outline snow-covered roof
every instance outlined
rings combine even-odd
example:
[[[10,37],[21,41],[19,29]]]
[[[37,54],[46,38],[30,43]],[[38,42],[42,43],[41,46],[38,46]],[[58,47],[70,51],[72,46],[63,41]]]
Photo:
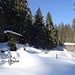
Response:
[[[64,45],[75,45],[75,43],[71,43],[65,42]]]
[[[8,30],[4,31],[4,33],[11,33],[15,35],[22,36],[21,34]]]

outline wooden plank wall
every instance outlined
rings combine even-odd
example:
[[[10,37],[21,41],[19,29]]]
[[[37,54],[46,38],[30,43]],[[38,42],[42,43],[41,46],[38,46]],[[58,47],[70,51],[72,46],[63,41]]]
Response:
[[[69,51],[74,52],[75,50],[75,45],[66,45],[64,46],[66,50],[67,49]]]

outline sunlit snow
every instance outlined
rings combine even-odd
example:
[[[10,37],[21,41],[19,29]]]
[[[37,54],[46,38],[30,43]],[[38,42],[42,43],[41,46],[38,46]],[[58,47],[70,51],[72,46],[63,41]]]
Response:
[[[19,59],[19,62],[13,62],[10,66],[8,63],[8,58],[7,53],[0,53],[0,75],[75,75],[75,60],[74,60],[70,58],[69,57],[66,53],[65,51],[51,50],[46,53],[48,54],[44,53],[47,51],[40,49],[36,49],[33,47],[26,46],[26,48],[25,46],[26,50],[24,50],[23,45],[19,45],[19,47],[17,51],[15,52],[11,52],[11,53],[14,58],[15,56],[18,61]],[[5,47],[9,48],[4,44],[4,46],[2,43],[1,46],[7,48]],[[7,58],[4,58],[5,57]]]

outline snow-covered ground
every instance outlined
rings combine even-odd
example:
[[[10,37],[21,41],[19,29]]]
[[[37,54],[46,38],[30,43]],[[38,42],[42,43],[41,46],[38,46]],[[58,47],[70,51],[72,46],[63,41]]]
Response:
[[[19,49],[15,52],[11,52],[12,56],[15,56],[19,62],[13,62],[10,66],[8,63],[8,57],[7,53],[0,53],[0,75],[75,75],[75,60],[69,58],[65,53],[65,51],[50,50],[47,54],[41,49],[36,49],[32,47],[26,46],[26,50],[24,52],[23,47],[22,45],[19,45]],[[8,48],[5,44],[3,45],[1,44],[0,46],[4,48],[4,49],[7,48]]]

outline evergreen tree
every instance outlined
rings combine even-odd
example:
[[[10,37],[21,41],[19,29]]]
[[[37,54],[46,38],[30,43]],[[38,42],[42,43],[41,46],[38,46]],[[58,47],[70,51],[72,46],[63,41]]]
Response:
[[[23,33],[22,33],[26,42],[30,44],[31,44],[32,38],[31,40],[32,32],[32,14],[30,10],[29,8],[24,22],[24,27],[21,29],[23,29]]]
[[[71,24],[66,24],[65,27],[65,34],[64,32],[65,36],[65,42],[74,42],[72,41],[73,37],[72,29],[70,25]]]
[[[2,33],[4,33],[4,29],[5,31],[7,27],[7,20],[5,19],[4,12],[2,6],[2,1],[0,1],[0,41],[2,42],[6,42],[5,35]]]
[[[64,23],[61,23],[60,34],[61,32],[60,37],[60,43],[63,45],[65,41],[65,27]]]
[[[13,9],[13,0],[1,0],[1,6],[3,13],[4,18],[7,20],[7,25],[9,26],[10,24],[10,28],[13,23],[13,20],[12,19],[14,15],[14,13],[12,9]],[[13,28],[13,27],[12,26],[12,28]]]
[[[30,9],[26,6],[28,6],[27,0],[1,0],[0,5],[0,10],[1,10],[3,14],[2,15],[4,16],[1,16],[5,19],[2,19],[1,23],[2,21],[5,22],[2,20],[6,20],[4,26],[6,23],[7,27],[6,25],[7,28],[5,29],[8,29],[22,34],[23,36],[23,42],[26,42],[24,41],[29,42],[31,38],[30,39],[31,31],[30,33],[31,29],[32,21],[32,17]]]
[[[52,18],[50,12],[47,13],[46,22],[46,27],[49,29],[47,30],[52,30],[54,28]]]
[[[58,27],[57,31],[58,29],[58,41],[59,39],[58,44],[58,45],[62,45],[61,41],[60,37],[61,39],[61,25],[59,23]]]
[[[52,47],[56,46],[56,34],[55,36],[56,33],[52,20],[50,12],[48,12],[46,19],[46,27],[48,30],[48,37],[50,42],[49,46],[50,44],[50,47]]]
[[[17,15],[17,17],[16,22],[18,19],[17,25],[16,23],[17,27],[17,31],[20,31],[19,34],[20,32],[23,36],[23,43],[30,43],[31,38],[31,34],[32,22],[32,15],[31,11],[28,7],[27,8],[28,4],[27,0],[16,0],[15,3],[15,7]],[[18,30],[18,29],[19,29],[20,30]]]
[[[33,37],[34,41],[34,45],[36,45],[38,47],[42,47],[43,49],[44,45],[44,26],[45,28],[44,24],[43,15],[42,17],[41,9],[39,7],[38,10],[37,10],[35,15],[34,16],[33,24],[34,26],[34,39]]]
[[[54,26],[55,30],[55,36],[56,46],[59,46],[59,38],[58,31],[58,27],[55,23],[55,28]]]
[[[11,37],[9,41],[8,46],[9,46],[11,51],[16,51],[17,50],[16,43],[17,45],[16,37],[15,39],[14,35],[11,34],[10,37]]]
[[[73,19],[72,29],[73,33],[73,42],[75,42],[75,19]]]
[[[73,31],[71,25],[69,24],[64,25],[64,23],[62,23],[58,25],[58,34],[59,38],[58,36],[59,41],[59,45],[64,45],[64,42],[73,42],[73,38],[74,40],[73,35]]]

